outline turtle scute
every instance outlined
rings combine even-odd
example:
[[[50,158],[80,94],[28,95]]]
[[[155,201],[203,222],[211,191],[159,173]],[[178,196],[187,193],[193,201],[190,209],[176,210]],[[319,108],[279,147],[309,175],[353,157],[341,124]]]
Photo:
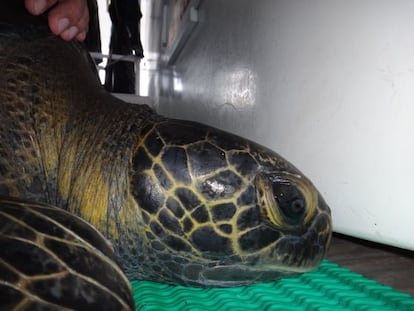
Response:
[[[9,198],[0,198],[0,310],[12,310],[18,307],[27,310],[61,310],[67,309],[84,310],[88,309],[97,310],[134,310],[134,305],[131,288],[129,282],[115,262],[112,248],[102,235],[91,226],[80,218],[58,208],[32,202],[19,201]]]

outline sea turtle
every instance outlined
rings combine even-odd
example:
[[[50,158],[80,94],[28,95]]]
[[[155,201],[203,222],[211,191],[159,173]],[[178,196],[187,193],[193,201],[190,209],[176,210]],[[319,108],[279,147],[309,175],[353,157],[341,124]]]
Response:
[[[167,118],[157,114],[147,106],[129,104],[115,98],[101,87],[87,52],[77,42],[65,42],[49,33],[46,25],[4,23],[0,23],[0,166],[0,250],[0,290],[0,296],[20,291],[19,298],[29,289],[39,290],[40,285],[30,278],[16,277],[17,270],[24,275],[26,270],[35,271],[36,278],[58,277],[58,273],[51,275],[47,266],[38,266],[38,257],[26,258],[24,265],[13,265],[21,249],[29,246],[43,251],[73,269],[67,272],[71,277],[83,279],[81,272],[88,265],[88,278],[93,283],[117,293],[102,276],[118,280],[123,294],[128,286],[111,260],[111,251],[93,229],[78,232],[87,222],[96,228],[112,245],[116,260],[129,279],[141,279],[167,283],[208,287],[215,286],[224,287],[276,280],[281,277],[314,269],[324,257],[331,237],[331,218],[329,208],[313,184],[295,167],[276,153],[253,142],[209,126],[194,122]],[[59,232],[54,232],[50,226],[37,227],[32,224],[34,218],[52,222]],[[82,251],[75,256],[84,257],[77,261],[66,254],[69,250],[75,252],[73,244],[78,242]],[[45,239],[58,240],[66,247],[49,249]],[[105,269],[91,262],[98,256],[104,256]],[[53,299],[64,298],[52,287],[49,294]],[[65,293],[69,288],[63,283],[57,283]],[[30,239],[22,236],[29,229]],[[19,229],[6,229],[17,224]],[[128,298],[123,298],[124,304],[128,306]],[[89,290],[86,284],[81,290]],[[101,293],[106,297],[108,290]]]

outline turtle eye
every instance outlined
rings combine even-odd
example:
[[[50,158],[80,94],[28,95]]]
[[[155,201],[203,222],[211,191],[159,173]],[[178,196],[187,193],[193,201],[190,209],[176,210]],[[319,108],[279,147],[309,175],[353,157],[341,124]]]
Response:
[[[277,181],[272,183],[273,193],[278,206],[283,215],[284,220],[289,224],[294,225],[299,224],[303,220],[306,210],[306,202],[304,197],[299,189],[295,185],[285,181],[281,182]]]
[[[285,228],[291,226],[295,227],[303,223],[307,212],[307,202],[302,192],[296,185],[296,184],[286,179],[273,176],[258,175],[256,179],[256,186],[259,209],[265,222],[272,226],[280,228]]]

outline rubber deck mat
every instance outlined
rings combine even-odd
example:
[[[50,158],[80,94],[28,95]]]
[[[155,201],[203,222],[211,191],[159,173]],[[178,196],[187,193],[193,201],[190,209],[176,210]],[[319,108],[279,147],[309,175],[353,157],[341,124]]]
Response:
[[[399,310],[414,311],[414,298],[409,294],[396,291],[391,288],[325,260],[317,270],[303,274],[297,277],[283,279],[277,282],[265,283],[233,288],[217,288],[207,289],[178,286],[173,286],[143,281],[132,281],[136,306],[136,310],[144,311],[155,310],[159,311],[166,310],[170,311],[199,310],[225,311],[260,310],[291,310],[322,311],[343,310],[374,311]]]

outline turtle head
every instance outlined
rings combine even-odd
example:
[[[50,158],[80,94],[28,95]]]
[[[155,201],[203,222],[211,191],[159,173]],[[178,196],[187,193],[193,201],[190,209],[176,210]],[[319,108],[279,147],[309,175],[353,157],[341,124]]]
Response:
[[[249,142],[248,152],[257,165],[250,166],[249,170],[243,171],[240,166],[238,170],[244,182],[233,189],[216,175],[208,182],[220,192],[227,187],[234,196],[229,203],[214,203],[210,208],[212,222],[209,227],[200,226],[198,239],[192,240],[196,247],[205,246],[205,257],[210,256],[217,261],[212,265],[206,265],[199,273],[200,284],[207,286],[236,286],[257,282],[274,281],[283,277],[313,270],[320,264],[326,253],[330,243],[332,229],[330,209],[311,181],[287,161],[275,153],[254,143]],[[212,256],[220,252],[221,258]]]
[[[137,241],[136,249],[120,256],[128,261],[124,266],[130,277],[179,284],[202,286],[233,286],[262,281],[271,281],[290,274],[308,271],[318,266],[326,252],[331,237],[331,219],[328,207],[312,183],[287,161],[272,151],[247,140],[216,129],[192,122],[168,120],[157,124],[147,131],[133,158],[133,169],[131,187],[133,196],[141,212],[139,230],[133,230]],[[129,254],[138,254],[137,258]]]

